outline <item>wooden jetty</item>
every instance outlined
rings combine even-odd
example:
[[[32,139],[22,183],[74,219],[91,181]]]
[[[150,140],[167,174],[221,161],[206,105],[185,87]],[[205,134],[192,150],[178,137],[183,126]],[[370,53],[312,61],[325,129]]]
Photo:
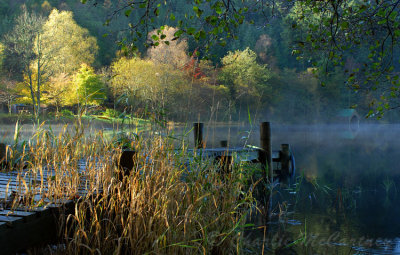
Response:
[[[203,140],[203,131],[204,123],[193,123],[193,128],[195,149],[188,151],[204,158],[211,159],[215,161],[219,161],[222,166],[226,168],[226,164],[231,164],[234,156],[241,158],[240,155],[246,155],[240,160],[255,163],[260,163],[266,179],[270,179],[271,181],[276,177],[283,178],[292,177],[295,173],[295,160],[289,144],[281,144],[280,150],[272,151],[270,122],[262,122],[260,125],[260,146],[256,147],[252,146],[248,147],[227,147],[227,141],[220,141],[221,147],[217,148],[205,148]],[[273,169],[273,171],[269,171],[268,169]]]
[[[64,198],[55,199],[43,198],[42,195],[47,188],[47,183],[53,181],[55,174],[54,170],[48,169],[43,169],[41,175],[32,173],[32,171],[26,170],[23,172],[14,171],[6,173],[0,173],[0,254],[14,254],[36,245],[45,244],[56,241],[59,236],[59,227],[64,224],[59,224],[61,219],[65,219],[68,214],[73,213],[74,207],[78,197],[84,196],[89,192],[97,191],[94,189],[88,190],[88,181],[85,176],[86,166],[85,161],[81,160],[78,164],[79,174],[80,175],[79,184],[76,194],[66,194]],[[13,202],[25,199],[27,196],[34,202],[42,202],[37,206],[27,207],[24,202],[19,205],[12,205]],[[98,187],[97,193],[101,193],[101,187]]]

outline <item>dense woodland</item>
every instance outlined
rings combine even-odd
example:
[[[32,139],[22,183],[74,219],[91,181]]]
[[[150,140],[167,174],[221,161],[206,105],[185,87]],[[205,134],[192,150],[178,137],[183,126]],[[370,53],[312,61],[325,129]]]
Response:
[[[50,113],[59,116],[68,112],[88,114],[105,114],[117,116],[122,113],[160,120],[189,121],[200,118],[221,121],[234,120],[247,121],[249,117],[279,121],[284,123],[334,121],[339,109],[355,107],[363,117],[376,110],[374,95],[349,86],[348,70],[358,66],[366,56],[358,51],[341,56],[342,65],[328,65],[317,51],[299,54],[298,45],[305,38],[309,39],[308,27],[319,22],[318,14],[305,20],[299,13],[299,5],[293,4],[286,8],[277,9],[266,17],[260,13],[252,13],[251,22],[246,20],[236,29],[233,36],[204,50],[204,45],[193,36],[177,36],[179,21],[185,19],[187,14],[199,12],[190,1],[177,1],[165,10],[160,7],[161,12],[172,11],[168,19],[155,19],[151,25],[135,30],[141,37],[133,36],[131,28],[141,19],[140,12],[119,9],[121,1],[103,0],[84,4],[76,0],[59,1],[51,0],[34,0],[30,1],[14,0],[0,0],[1,67],[0,100],[6,110],[11,112],[11,105],[18,103],[31,105],[34,115],[38,116],[44,106],[50,109]],[[386,121],[395,121],[396,111],[392,110],[384,116]],[[137,41],[135,51],[129,47],[131,41]],[[329,69],[328,73],[320,74],[320,69]]]

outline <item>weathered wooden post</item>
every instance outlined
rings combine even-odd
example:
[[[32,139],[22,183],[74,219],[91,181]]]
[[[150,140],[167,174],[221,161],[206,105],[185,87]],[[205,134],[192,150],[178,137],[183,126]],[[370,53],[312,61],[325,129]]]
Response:
[[[6,144],[2,143],[0,143],[0,162],[5,161],[6,159],[6,154],[7,148]]]
[[[123,150],[121,155],[119,159],[119,165],[118,163],[119,171],[119,175],[118,177],[121,182],[125,176],[130,174],[133,169],[135,164],[134,160],[134,156],[136,153],[136,151],[132,150]]]
[[[194,143],[196,148],[203,148],[203,123],[193,123],[194,131]]]
[[[290,145],[288,144],[281,144],[280,158],[281,168],[281,175],[285,176],[289,176],[289,170],[290,152]]]
[[[265,180],[266,180],[273,177],[272,163],[272,159],[271,138],[271,133],[270,122],[262,122],[260,126],[260,141],[259,160],[260,162],[264,171],[264,176]],[[268,172],[268,177],[267,175]]]
[[[273,179],[272,158],[271,137],[271,133],[270,122],[262,122],[260,126],[260,142],[259,159],[263,172],[265,184],[262,193],[263,191],[264,197],[263,195],[264,203],[264,220],[266,225],[270,220],[270,212],[272,204],[272,189],[273,185],[266,185],[272,183]]]
[[[7,145],[3,143],[0,143],[0,168],[4,168],[7,167],[8,164],[7,159],[8,161],[7,156]]]
[[[226,148],[228,144],[228,141],[226,140],[222,140],[220,141],[220,145],[222,148]]]

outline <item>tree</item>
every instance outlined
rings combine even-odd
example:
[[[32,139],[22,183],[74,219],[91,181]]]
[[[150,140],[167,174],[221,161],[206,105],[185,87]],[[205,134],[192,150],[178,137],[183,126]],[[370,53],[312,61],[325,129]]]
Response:
[[[42,75],[44,74],[43,67],[45,61],[46,55],[43,54],[42,41],[42,26],[44,19],[34,13],[30,13],[23,7],[23,13],[16,19],[16,23],[12,32],[11,32],[5,36],[5,64],[11,73],[14,72],[24,74],[26,78],[24,83],[29,91],[33,107],[35,119],[38,118],[40,110],[41,97]],[[34,82],[33,75],[36,68],[36,82]]]
[[[137,57],[135,58],[127,58],[123,57],[112,64],[112,71],[114,75],[111,82],[113,91],[115,95],[118,95],[126,98],[125,102],[131,107],[135,106],[138,107],[145,107],[146,103],[150,103],[150,107],[154,108],[157,100],[160,80],[158,74],[155,64],[150,60],[144,60]]]
[[[220,82],[229,89],[231,101],[239,105],[243,102],[247,103],[255,109],[260,106],[260,99],[268,101],[267,98],[271,98],[270,92],[271,92],[268,81],[271,76],[269,71],[265,65],[261,65],[256,62],[256,53],[247,48],[242,51],[238,50],[234,52],[229,52],[222,60],[223,65],[220,72]]]
[[[163,114],[155,116],[157,120],[164,114],[176,116],[178,111],[182,112],[182,106],[186,106],[189,92],[189,82],[183,71],[177,69],[172,65],[156,63],[148,59],[132,58],[122,57],[111,65],[113,76],[111,80],[111,86],[114,94],[117,101],[125,103],[125,106],[130,107],[131,111],[144,108],[149,109],[155,114],[163,112]]]
[[[17,82],[13,80],[6,76],[3,76],[0,81],[0,102],[2,103],[6,103],[7,105],[8,111],[10,115],[11,113],[12,105],[15,101],[16,99],[20,97],[19,92],[17,89]]]
[[[105,87],[99,76],[95,74],[93,68],[85,64],[82,64],[81,67],[75,75],[73,79],[73,83],[75,88],[77,103],[84,104],[85,109],[85,113],[87,112],[87,108],[90,104],[94,105],[98,105],[102,103],[106,98],[106,94]]]
[[[132,40],[125,44],[123,40],[119,43],[124,44],[124,48],[129,48],[134,51],[138,50],[138,43],[142,42],[146,47],[155,45],[158,42],[144,41],[140,39],[147,39],[150,32],[160,20],[178,24],[178,29],[174,34],[173,40],[186,36],[200,42],[204,49],[209,50],[217,43],[218,45],[225,46],[228,38],[236,38],[234,31],[238,26],[244,22],[245,15],[249,8],[243,2],[230,0],[226,1],[222,0],[201,1],[185,2],[150,0],[138,1],[140,2],[129,1],[120,3],[111,17],[105,21],[107,25],[122,12],[129,20],[131,15],[138,18],[128,21],[128,27]],[[95,5],[99,5],[97,0],[81,0],[82,4],[89,2]],[[261,6],[261,3],[256,3],[251,7]],[[161,40],[162,33],[159,33]]]
[[[187,54],[188,45],[186,40],[180,39],[173,40],[175,36],[174,35],[179,29],[167,26],[162,26],[160,29],[152,31],[149,35],[149,39],[154,46],[150,47],[147,52],[148,56],[154,63],[161,64],[166,64],[171,65],[176,68],[183,68],[186,63],[190,60]]]
[[[383,0],[379,1],[297,1],[292,10],[294,14],[293,26],[305,32],[303,38],[298,37],[296,53],[301,57],[306,57],[310,53],[320,56],[311,61],[318,68],[317,73],[322,81],[335,70],[335,66],[340,66],[345,69],[347,76],[347,83],[350,88],[356,91],[365,92],[365,97],[374,98],[370,103],[371,109],[368,116],[377,115],[381,117],[384,111],[400,107],[397,101],[400,94],[400,81],[398,73],[400,67],[397,60],[399,56],[398,48],[400,36],[399,21],[400,1]],[[357,65],[348,65],[348,63],[356,61]]]
[[[72,77],[64,73],[60,73],[53,76],[49,78],[49,83],[46,90],[44,93],[46,94],[47,102],[56,106],[56,111],[58,114],[60,106],[63,106],[74,103],[74,98],[75,93],[72,89]]]
[[[16,89],[16,81],[15,81],[11,79],[11,75],[10,73],[6,73],[3,68],[3,64],[5,56],[4,53],[4,49],[5,49],[3,44],[0,44],[0,68],[1,72],[0,79],[0,103],[6,103],[7,105],[8,111],[10,115],[11,113],[11,107],[14,101],[19,97],[18,92]]]
[[[88,30],[79,26],[74,20],[72,12],[68,11],[59,11],[55,9],[50,13],[48,20],[43,24],[43,47],[44,55],[52,56],[49,62],[49,72],[53,74],[58,74],[62,73],[67,74],[72,74],[80,68],[82,63],[90,65],[94,63],[98,48],[96,39],[90,35]]]

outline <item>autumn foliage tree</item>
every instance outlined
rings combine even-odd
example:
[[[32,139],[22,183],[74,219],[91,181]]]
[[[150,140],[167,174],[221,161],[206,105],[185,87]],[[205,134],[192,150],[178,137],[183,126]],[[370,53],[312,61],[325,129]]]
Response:
[[[79,26],[73,18],[72,12],[68,11],[60,11],[53,9],[43,27],[43,36],[45,39],[43,42],[43,54],[50,56],[48,68],[50,73],[55,74],[63,73],[66,74],[72,74],[80,68],[82,63],[90,65],[94,63],[98,48],[96,38],[90,35],[88,30]]]
[[[166,64],[171,65],[175,68],[182,68],[188,63],[189,59],[187,52],[188,50],[188,45],[187,40],[183,39],[184,38],[178,39],[175,36],[179,29],[172,27],[167,26],[163,26],[159,29],[153,30],[149,35],[149,40],[152,46],[149,47],[147,51],[148,56],[154,63],[161,64]]]
[[[56,106],[56,112],[59,112],[60,107],[68,105],[74,104],[74,96],[75,94],[73,90],[72,77],[64,73],[59,73],[49,78],[49,83],[45,92],[47,98],[47,102],[52,105]]]

